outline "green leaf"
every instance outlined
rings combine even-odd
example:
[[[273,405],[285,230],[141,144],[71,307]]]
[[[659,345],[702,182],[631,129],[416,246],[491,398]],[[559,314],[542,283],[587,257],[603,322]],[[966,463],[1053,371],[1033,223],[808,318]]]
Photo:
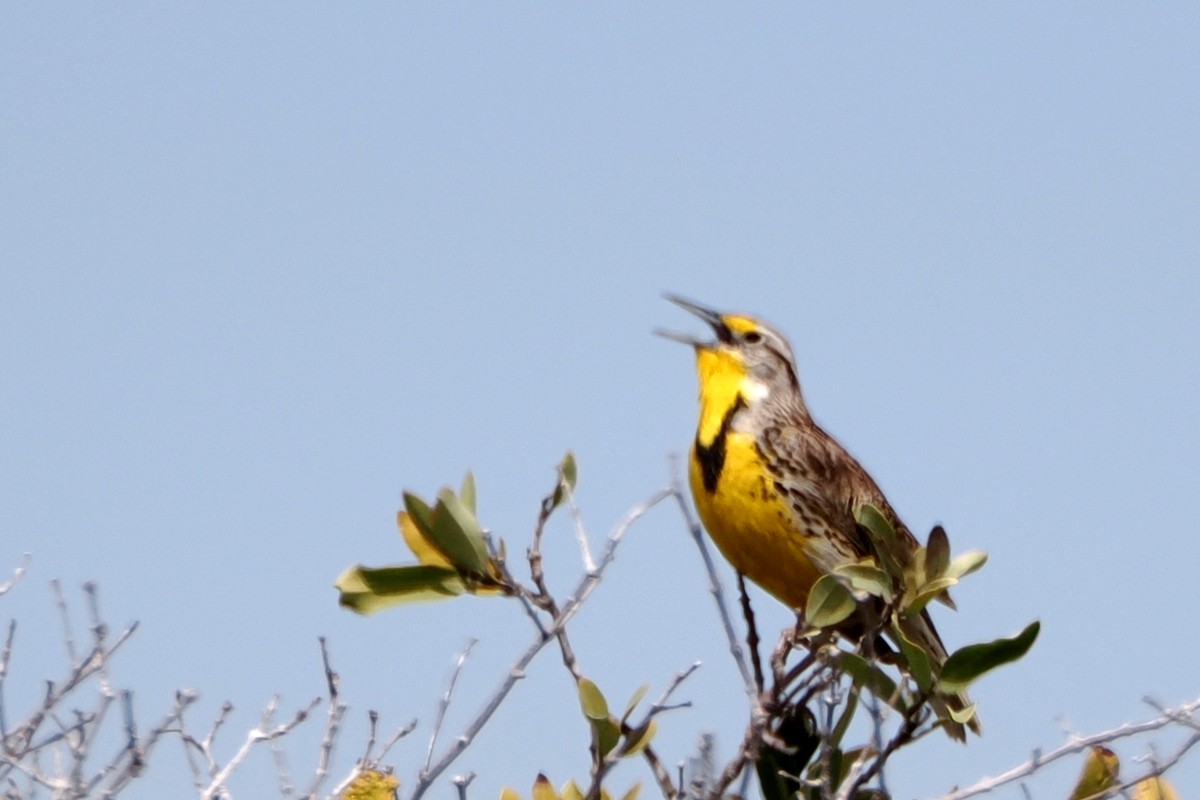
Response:
[[[1110,797],[1113,793],[1108,791],[1119,784],[1119,759],[1113,751],[1106,747],[1094,746],[1089,752],[1077,783],[1068,800],[1097,800],[1104,797]]]
[[[873,559],[868,558],[857,562],[836,567],[833,571],[837,574],[846,578],[852,589],[865,592],[890,602],[893,596],[892,581],[885,570],[881,569]]]
[[[570,490],[574,491],[577,484],[577,467],[576,460],[572,452],[568,450],[565,455],[559,467],[560,474]]]
[[[856,693],[850,693],[846,701],[845,707],[838,721],[835,725],[830,735],[829,744],[835,747],[839,747],[857,708],[859,695]]]
[[[577,466],[575,458],[571,451],[567,451],[557,468],[558,482],[552,495],[550,508],[556,508],[567,499],[567,492],[574,492],[577,482]]]
[[[805,621],[810,627],[823,628],[835,625],[849,617],[856,610],[856,602],[850,591],[832,574],[823,575],[813,586],[807,600],[805,612]]]
[[[590,720],[593,734],[593,741],[599,759],[602,760],[610,754],[620,741],[621,735],[619,727],[612,718]]]
[[[850,677],[854,685],[860,690],[865,689],[869,691],[876,697],[901,713],[907,712],[907,705],[895,681],[878,667],[855,653],[840,651],[835,658],[835,662],[842,673]]]
[[[472,516],[477,515],[476,500],[476,483],[472,472],[470,470],[465,474],[459,494],[462,503]]]
[[[339,604],[361,614],[369,614],[391,606],[457,596],[466,590],[456,571],[442,567],[426,565],[377,568],[356,566],[344,571],[333,585],[340,591]]]
[[[636,783],[622,796],[621,800],[638,800],[641,788],[641,783]]]
[[[975,715],[977,704],[972,703],[961,708],[957,709],[947,706],[945,710],[953,721],[962,724],[968,723]]]
[[[637,706],[645,696],[650,687],[649,684],[642,684],[635,692],[627,704],[625,711],[621,718],[622,723],[626,722]]]
[[[855,519],[859,526],[867,532],[881,564],[894,579],[904,580],[904,569],[910,557],[899,547],[897,535],[893,526],[878,508],[870,504],[865,504],[855,510]]]
[[[607,703],[601,691],[594,682],[586,678],[581,678],[578,685],[578,690],[582,709],[586,717],[592,720],[607,720],[610,716]]]
[[[948,692],[961,692],[972,682],[990,670],[1019,659],[1027,653],[1034,643],[1040,630],[1040,622],[1035,620],[1016,636],[984,643],[969,645],[950,655],[943,667],[939,683],[939,689]]]
[[[943,576],[950,563],[950,547],[947,534],[941,525],[937,525],[931,530],[926,548],[926,580],[934,580]]]
[[[892,632],[905,658],[908,668],[908,672],[913,678],[922,692],[927,691],[933,686],[933,675],[930,654],[908,637],[899,625],[893,623]]]
[[[423,536],[428,539],[433,526],[433,512],[423,499],[416,495],[407,491],[402,494],[406,510]]]
[[[455,567],[463,572],[479,575],[486,574],[487,554],[482,528],[456,495],[448,488],[443,488],[438,495],[438,503],[434,508],[432,518],[433,526],[430,532],[430,539]]]
[[[560,794],[562,800],[585,800],[585,795],[574,780],[570,779],[562,787]]]
[[[968,551],[953,559],[946,570],[945,576],[959,579],[978,570],[983,567],[987,560],[987,554],[982,551]]]
[[[888,545],[894,546],[897,540],[894,528],[890,522],[878,508],[868,503],[859,507],[855,513],[855,521]]]
[[[917,615],[924,610],[928,603],[936,599],[946,591],[957,583],[956,579],[948,577],[942,577],[930,581],[919,588],[914,597],[906,602],[903,608],[904,613],[911,616]]]
[[[624,756],[630,756],[637,755],[649,745],[657,732],[657,721],[652,719],[645,724],[629,732],[625,737],[622,754]]]

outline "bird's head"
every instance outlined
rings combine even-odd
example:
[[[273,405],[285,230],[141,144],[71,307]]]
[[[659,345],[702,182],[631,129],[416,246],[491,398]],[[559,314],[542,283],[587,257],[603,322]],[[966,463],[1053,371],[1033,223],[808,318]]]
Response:
[[[702,393],[712,384],[719,383],[741,396],[746,405],[752,405],[778,390],[799,391],[795,362],[791,347],[783,335],[766,323],[748,316],[719,312],[673,294],[666,294],[666,299],[694,314],[709,324],[716,338],[712,340],[703,340],[684,334],[661,330],[657,331],[659,335],[691,345],[695,348]]]

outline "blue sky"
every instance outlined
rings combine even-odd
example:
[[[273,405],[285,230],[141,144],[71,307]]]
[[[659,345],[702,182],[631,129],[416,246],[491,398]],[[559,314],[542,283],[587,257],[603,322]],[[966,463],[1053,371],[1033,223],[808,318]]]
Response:
[[[583,518],[595,539],[663,483],[692,436],[695,388],[690,352],[649,332],[697,325],[659,296],[667,290],[766,318],[791,335],[813,414],[862,460],[915,531],[943,522],[956,549],[985,548],[992,561],[956,593],[960,611],[937,616],[952,646],[1014,632],[1036,616],[1044,634],[1029,659],[989,678],[974,691],[987,732],[967,748],[931,739],[892,773],[895,796],[932,796],[1023,760],[1031,748],[1151,715],[1141,697],[1176,703],[1198,695],[1193,507],[1200,484],[1196,398],[1200,393],[1200,49],[1200,12],[1191,4],[969,4],[731,7],[675,3],[655,5],[11,5],[0,28],[0,507],[0,570],[33,553],[31,573],[0,605],[22,623],[7,692],[10,704],[31,703],[62,665],[49,579],[98,581],[110,621],[143,624],[113,673],[152,721],[183,685],[202,691],[197,728],[231,699],[230,753],[272,693],[297,707],[324,689],[315,637],[327,635],[351,710],[341,763],[358,754],[368,707],[396,726],[416,716],[423,725],[394,755],[399,777],[410,787],[455,652],[478,636],[448,726],[461,726],[531,635],[515,604],[467,599],[361,619],[337,608],[331,582],[346,565],[405,560],[392,520],[404,487],[427,495],[475,470],[483,522],[521,552],[563,450],[578,454]],[[714,731],[725,754],[738,740],[746,711],[693,548],[676,511],[663,507],[637,526],[574,631],[583,668],[616,698],[703,660],[681,694],[695,705],[664,720],[659,749],[670,764],[688,755],[700,731]],[[586,733],[566,674],[550,652],[457,769],[479,773],[473,797],[587,773]],[[171,746],[131,798],[189,790],[186,770]],[[547,545],[552,584],[566,590],[580,569],[567,527],[560,522]],[[269,760],[263,752],[235,791],[262,797]],[[1065,796],[1074,764],[1036,781],[1037,796]],[[297,773],[311,765],[316,725],[288,749]],[[778,627],[788,617],[760,596],[760,613]],[[1179,772],[1178,787],[1200,785],[1195,763]]]

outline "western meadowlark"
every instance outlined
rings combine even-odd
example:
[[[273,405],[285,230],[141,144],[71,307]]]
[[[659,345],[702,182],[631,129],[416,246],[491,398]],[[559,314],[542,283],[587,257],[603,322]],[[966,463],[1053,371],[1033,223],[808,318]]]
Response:
[[[920,545],[863,467],[832,437],[813,421],[802,395],[793,351],[785,337],[767,324],[747,316],[720,313],[677,296],[667,295],[667,299],[705,320],[715,333],[715,341],[704,341],[684,335],[662,332],[695,348],[699,381],[700,420],[689,460],[689,481],[700,518],[719,549],[737,571],[792,608],[802,611],[814,582],[837,567],[875,554],[869,539],[856,525],[855,510],[868,503],[883,512],[908,550],[915,551]],[[930,654],[938,671],[948,654],[926,610],[902,622],[905,636]],[[952,737],[965,740],[963,726],[950,719],[944,710],[969,707],[965,694],[934,697],[932,703]],[[967,724],[978,734],[980,724],[973,716]]]

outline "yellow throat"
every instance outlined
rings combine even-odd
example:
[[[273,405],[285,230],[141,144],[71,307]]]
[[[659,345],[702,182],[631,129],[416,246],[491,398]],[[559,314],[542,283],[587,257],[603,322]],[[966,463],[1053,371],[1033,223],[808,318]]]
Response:
[[[696,438],[689,458],[689,481],[699,516],[715,543],[734,568],[792,608],[802,608],[813,583],[822,575],[809,557],[805,538],[797,529],[791,506],[782,498],[757,445],[750,417],[755,404],[766,397],[767,387],[749,375],[741,358],[731,350],[696,346],[700,412]],[[739,317],[725,317],[725,323],[731,327],[753,322]]]

